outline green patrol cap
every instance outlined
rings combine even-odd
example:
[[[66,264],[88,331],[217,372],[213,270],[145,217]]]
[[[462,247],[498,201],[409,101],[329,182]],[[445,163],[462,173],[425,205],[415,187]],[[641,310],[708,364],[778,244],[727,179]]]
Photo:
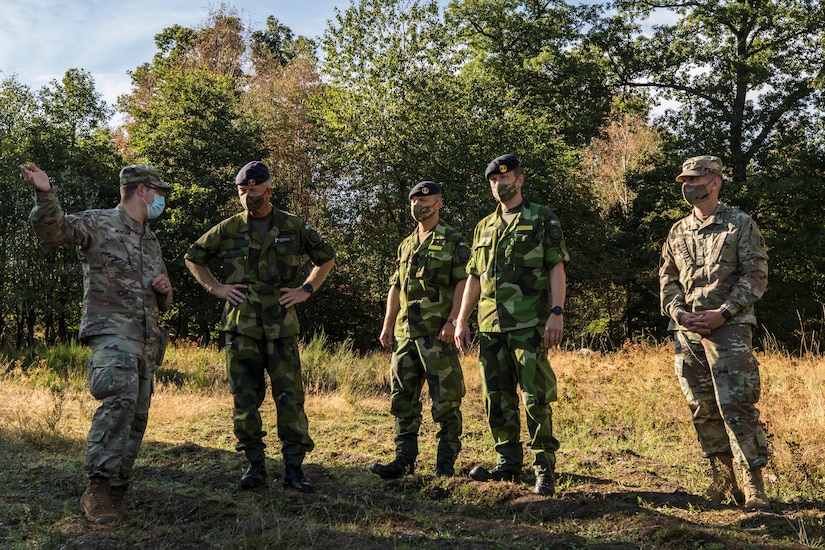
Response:
[[[682,164],[682,172],[676,178],[676,182],[683,182],[685,177],[690,176],[701,176],[712,173],[722,176],[722,162],[719,157],[706,155],[689,158]]]
[[[169,184],[161,180],[161,175],[159,170],[153,167],[146,165],[137,164],[124,167],[120,172],[119,178],[121,187],[134,183],[142,183],[163,189],[172,189]]]

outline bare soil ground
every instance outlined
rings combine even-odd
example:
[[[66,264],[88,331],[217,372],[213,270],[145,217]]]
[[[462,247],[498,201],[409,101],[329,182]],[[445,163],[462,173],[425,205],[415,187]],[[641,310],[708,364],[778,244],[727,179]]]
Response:
[[[611,479],[558,471],[559,492],[553,499],[533,495],[529,483],[479,483],[468,478],[466,468],[451,480],[437,480],[426,473],[390,481],[375,480],[367,470],[367,457],[350,455],[350,466],[327,467],[308,461],[306,471],[314,485],[314,493],[300,494],[280,487],[280,460],[268,461],[274,479],[271,489],[244,492],[236,488],[239,474],[237,459],[225,451],[193,445],[166,446],[150,443],[147,450],[152,456],[152,465],[140,467],[127,499],[128,519],[117,526],[93,526],[82,515],[77,502],[85,482],[75,460],[51,465],[21,464],[21,478],[5,491],[3,510],[11,513],[0,526],[0,533],[15,527],[11,523],[25,518],[48,533],[33,533],[32,546],[21,539],[6,547],[47,547],[88,550],[108,549],[303,548],[349,549],[414,548],[474,549],[495,548],[587,548],[610,549],[661,548],[805,548],[822,546],[823,503],[776,503],[773,513],[750,513],[731,505],[713,505],[700,496],[689,494],[675,481],[681,471],[673,465],[662,464],[633,455],[593,457],[589,459],[615,462]]]

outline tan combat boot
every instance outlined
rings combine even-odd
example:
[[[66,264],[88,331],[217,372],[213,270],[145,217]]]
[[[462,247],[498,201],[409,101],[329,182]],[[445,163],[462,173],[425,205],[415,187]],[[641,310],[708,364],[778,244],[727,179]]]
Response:
[[[735,472],[732,461],[732,457],[726,456],[715,455],[710,457],[710,462],[712,474],[712,481],[710,486],[706,491],[705,495],[707,499],[717,504],[721,503],[728,498],[732,499],[735,503],[740,504],[744,502],[744,496],[737,484]]]
[[[124,499],[128,489],[128,485],[122,486],[114,486],[109,488],[110,496],[110,501],[114,510],[121,521],[128,518],[128,513],[124,505]]]
[[[112,506],[109,489],[109,479],[97,476],[89,478],[89,484],[81,498],[81,504],[88,519],[93,522],[103,524],[112,523],[118,521],[118,517]]]
[[[752,468],[743,468],[743,487],[745,495],[745,508],[753,510],[770,510],[771,506],[765,493],[761,467],[756,467]]]

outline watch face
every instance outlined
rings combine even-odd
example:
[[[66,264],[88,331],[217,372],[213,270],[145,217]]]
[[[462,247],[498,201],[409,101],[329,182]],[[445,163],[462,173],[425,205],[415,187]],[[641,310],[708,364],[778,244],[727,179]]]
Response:
[[[312,293],[313,291],[314,290],[312,285],[307,283],[308,284],[304,284],[302,287],[303,290],[309,293]]]

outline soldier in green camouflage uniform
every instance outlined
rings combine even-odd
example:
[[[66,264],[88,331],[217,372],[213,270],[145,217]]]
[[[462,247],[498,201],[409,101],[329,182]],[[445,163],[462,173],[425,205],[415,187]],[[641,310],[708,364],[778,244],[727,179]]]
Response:
[[[75,246],[81,260],[84,274],[84,296],[79,338],[92,349],[87,373],[90,391],[101,403],[95,413],[87,436],[84,457],[84,471],[89,477],[89,484],[81,500],[86,516],[94,522],[107,523],[115,521],[132,474],[132,469],[147,426],[159,339],[158,312],[171,308],[172,288],[158,241],[145,221],[160,215],[165,203],[164,194],[171,187],[161,180],[159,172],[151,167],[140,165],[127,166],[120,171],[121,202],[115,209],[91,210],[65,216],[47,175],[33,164],[21,165],[22,176],[36,189],[36,203],[29,217],[38,236],[52,246]]]
[[[294,306],[308,299],[323,282],[334,264],[334,252],[315,230],[298,217],[271,207],[272,183],[268,167],[257,161],[251,161],[238,172],[236,183],[243,211],[214,226],[196,241],[186,254],[186,264],[194,276],[209,292],[225,301],[220,330],[224,333],[228,376],[234,399],[234,432],[238,440],[236,449],[245,453],[250,465],[241,479],[241,487],[246,489],[267,486],[262,421],[259,410],[266,393],[265,373],[269,376],[277,411],[277,432],[281,441],[285,468],[284,486],[304,492],[312,489],[301,468],[306,455],[315,445],[308,434],[308,420],[304,410],[304,393],[297,340],[299,325]],[[315,265],[303,285],[294,287],[304,253]],[[213,262],[220,262],[224,269],[225,283],[219,283],[208,266]]]
[[[752,352],[752,331],[756,323],[753,304],[764,295],[767,284],[767,257],[764,240],[754,221],[745,213],[721,203],[718,198],[722,183],[722,162],[717,156],[700,156],[688,159],[676,180],[683,183],[683,195],[693,209],[691,214],[674,224],[663,247],[660,275],[661,305],[663,315],[670,319],[669,328],[673,332],[675,344],[675,366],[682,390],[691,409],[694,424],[705,456],[710,458],[713,480],[706,496],[718,503],[727,498],[742,500],[732,463],[734,459],[742,469],[746,508],[766,509],[770,507],[764,492],[761,470],[767,462],[767,445],[755,404],[759,397],[761,385],[757,361]]]
[[[396,342],[391,364],[392,381],[391,410],[396,419],[395,426],[396,458],[388,464],[373,464],[370,470],[383,478],[397,478],[407,473],[413,474],[415,460],[418,454],[418,434],[422,419],[421,392],[426,379],[432,403],[432,417],[440,426],[435,476],[454,476],[454,464],[461,447],[462,419],[460,404],[465,392],[463,375],[454,341],[454,320],[457,316],[466,278],[465,264],[471,253],[462,235],[441,221],[439,212],[443,204],[441,188],[435,182],[423,181],[413,187],[409,194],[412,216],[418,223],[417,229],[401,243],[398,249],[398,267],[391,279],[380,342],[386,348],[392,347],[394,334]]]
[[[521,193],[524,178],[519,161],[514,155],[504,155],[492,161],[484,173],[499,204],[497,211],[480,221],[475,228],[472,253],[468,267],[468,277],[456,331],[456,341],[463,352],[471,339],[467,320],[478,303],[479,343],[485,409],[498,456],[497,465],[491,472],[478,465],[470,474],[476,480],[515,481],[519,479],[523,464],[517,384],[521,387],[521,399],[525,403],[530,440],[528,444],[534,454],[533,469],[536,476],[535,493],[550,496],[554,493],[555,452],[560,444],[553,435],[551,402],[557,399],[556,379],[547,359],[547,348],[560,344],[563,331],[563,308],[566,292],[565,264],[570,259],[557,216],[546,207],[530,203]]]

